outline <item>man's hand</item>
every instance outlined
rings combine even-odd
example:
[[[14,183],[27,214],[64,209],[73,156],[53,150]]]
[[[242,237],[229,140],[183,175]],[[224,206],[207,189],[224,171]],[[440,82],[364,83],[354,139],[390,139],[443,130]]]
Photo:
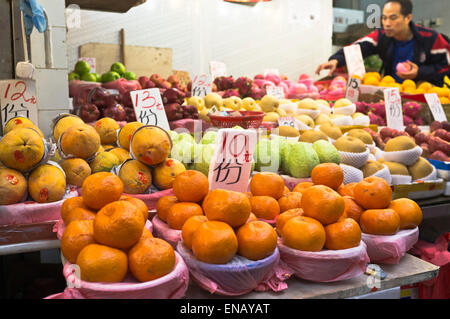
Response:
[[[410,69],[408,72],[404,73],[397,72],[397,76],[404,80],[413,80],[417,78],[418,74],[419,67],[415,64],[410,61],[405,62],[408,63],[410,67]]]
[[[330,70],[328,76],[332,76],[333,72],[336,70],[338,63],[339,62],[335,59],[334,59],[320,65],[319,66],[316,71],[316,74],[319,75],[322,70]]]

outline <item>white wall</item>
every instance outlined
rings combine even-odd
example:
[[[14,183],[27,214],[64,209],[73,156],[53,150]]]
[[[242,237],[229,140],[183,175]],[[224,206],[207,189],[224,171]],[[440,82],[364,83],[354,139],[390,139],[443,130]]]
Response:
[[[36,68],[33,78],[36,80],[36,95],[38,111],[38,124],[45,136],[50,136],[51,132],[50,126],[51,120],[61,113],[69,111],[68,75],[68,65],[67,52],[65,8],[65,0],[39,0],[39,2],[45,9],[48,14],[52,37],[53,68],[46,68],[45,59],[45,54],[44,35],[34,29],[31,35],[31,62]]]
[[[209,61],[213,60],[225,62],[229,74],[236,77],[243,75],[251,76],[263,72],[265,68],[277,68],[283,73],[294,79],[301,73],[313,74],[318,64],[326,61],[331,53],[332,23],[332,0],[274,0],[257,4],[253,6],[231,3],[220,0],[149,0],[145,3],[132,9],[124,14],[89,11],[81,10],[81,28],[68,29],[68,58],[69,68],[73,68],[78,58],[78,49],[80,45],[91,42],[112,43],[119,43],[119,30],[125,28],[126,45],[154,46],[173,49],[173,69],[189,71],[191,77],[196,73],[208,71]]]

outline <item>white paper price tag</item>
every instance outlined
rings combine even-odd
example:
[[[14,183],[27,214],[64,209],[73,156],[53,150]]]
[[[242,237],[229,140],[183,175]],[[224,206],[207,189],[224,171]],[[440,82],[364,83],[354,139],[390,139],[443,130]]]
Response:
[[[266,85],[266,94],[272,96],[276,97],[278,99],[284,99],[285,97],[283,88],[279,86],[268,85],[267,87]]]
[[[359,96],[360,91],[359,90],[361,83],[361,79],[352,77],[350,77],[347,86],[346,94],[345,96],[346,98],[354,103],[358,102]]]
[[[290,126],[295,128],[298,129],[297,122],[296,124],[296,119],[292,117],[280,117],[278,120],[278,125],[281,126]]]
[[[222,62],[216,61],[211,61],[210,64],[210,72],[213,79],[214,79],[217,77],[223,76],[227,76],[227,71],[226,64]]]
[[[440,122],[447,121],[447,118],[439,98],[437,94],[435,93],[431,93],[429,94],[425,94],[425,98],[432,114],[435,120]]]
[[[211,191],[217,188],[240,192],[246,192],[248,188],[248,183],[250,178],[253,154],[257,141],[257,135],[255,130],[219,129],[216,141],[216,148],[210,164],[208,177]]]
[[[38,116],[36,94],[36,84],[34,80],[2,80],[0,83],[0,110],[1,126],[3,129],[5,125],[11,118],[18,117],[24,117],[30,119],[38,127]]]
[[[196,96],[203,97],[207,95],[212,92],[212,80],[210,75],[208,74],[203,74],[199,75],[196,75],[193,80],[192,83],[192,96]]]
[[[130,92],[131,98],[133,103],[137,121],[138,121],[146,125],[154,125],[160,127],[166,131],[170,130],[170,128],[165,111],[163,103],[161,97],[160,92],[158,88],[153,88],[151,89],[147,89],[134,91]]]
[[[403,114],[402,103],[400,93],[398,88],[390,88],[384,90],[385,103],[386,113],[387,126],[393,129],[402,130],[404,129]]]
[[[346,63],[347,68],[349,77],[356,75],[362,78],[366,72],[363,58],[361,48],[359,44],[355,44],[357,45],[352,45],[344,47],[344,51]]]

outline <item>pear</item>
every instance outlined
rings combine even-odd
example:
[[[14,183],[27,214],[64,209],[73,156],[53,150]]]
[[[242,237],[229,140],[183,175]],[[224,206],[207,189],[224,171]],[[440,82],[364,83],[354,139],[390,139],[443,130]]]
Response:
[[[215,93],[209,93],[204,97],[205,107],[209,109],[213,107],[214,105],[219,110],[222,108],[223,104],[223,100],[221,96],[219,94]]]
[[[241,109],[242,105],[242,101],[239,97],[233,96],[228,98],[223,99],[223,106],[226,108],[232,109],[233,110],[238,111]]]
[[[242,100],[242,107],[247,111],[255,111],[257,107],[257,105],[256,101],[252,98],[251,97],[247,97],[243,99]]]
[[[267,113],[276,111],[278,108],[280,104],[279,100],[276,97],[268,95],[265,95],[261,100],[260,104],[262,111]]]
[[[186,99],[187,105],[194,105],[197,109],[199,111],[203,110],[205,107],[205,102],[203,98],[198,96],[193,96]]]

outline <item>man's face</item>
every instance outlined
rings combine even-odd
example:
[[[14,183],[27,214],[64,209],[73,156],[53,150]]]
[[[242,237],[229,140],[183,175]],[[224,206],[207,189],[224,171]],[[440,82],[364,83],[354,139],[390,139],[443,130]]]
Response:
[[[384,6],[383,10],[382,21],[383,27],[386,33],[386,36],[391,37],[395,37],[401,34],[409,27],[409,23],[411,20],[411,15],[406,16],[406,17],[402,15],[401,10],[401,4],[394,2],[389,2]]]

